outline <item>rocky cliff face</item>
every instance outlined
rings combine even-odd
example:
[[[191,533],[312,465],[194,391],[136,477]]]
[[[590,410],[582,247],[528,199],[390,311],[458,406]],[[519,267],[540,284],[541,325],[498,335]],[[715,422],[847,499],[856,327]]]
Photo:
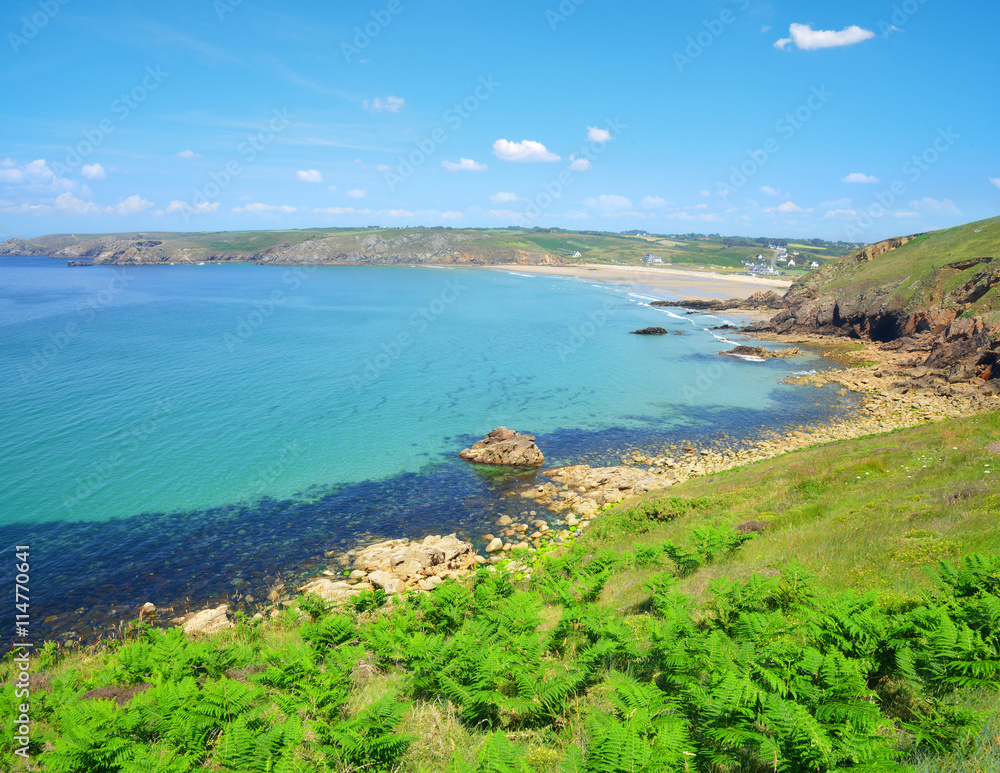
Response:
[[[1000,258],[984,257],[946,263],[926,276],[895,278],[862,289],[838,281],[860,264],[873,261],[920,235],[887,240],[871,245],[802,279],[791,287],[782,299],[782,309],[767,322],[751,326],[752,330],[782,333],[805,332],[870,340],[882,343],[884,348],[914,352],[913,365],[923,368],[926,377],[943,379],[953,383],[975,379],[990,382],[1000,391],[1000,326],[973,314],[969,309],[1000,283]],[[965,281],[955,285],[958,274],[976,269]],[[919,284],[920,292],[903,292]]]
[[[30,244],[23,239],[17,238],[12,238],[0,243],[0,256],[9,256],[13,255],[22,256],[29,256],[43,255],[48,254],[43,248]]]

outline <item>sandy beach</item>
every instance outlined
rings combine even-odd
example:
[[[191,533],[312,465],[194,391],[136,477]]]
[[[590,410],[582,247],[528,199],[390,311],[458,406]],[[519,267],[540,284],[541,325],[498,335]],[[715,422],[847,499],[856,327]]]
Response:
[[[499,265],[494,268],[522,273],[568,276],[599,282],[627,286],[636,291],[667,300],[715,300],[737,298],[745,298],[758,291],[771,289],[780,294],[793,284],[791,280],[785,280],[737,275],[726,275],[715,272],[667,268],[654,268],[581,264],[568,264],[559,266],[539,265]]]

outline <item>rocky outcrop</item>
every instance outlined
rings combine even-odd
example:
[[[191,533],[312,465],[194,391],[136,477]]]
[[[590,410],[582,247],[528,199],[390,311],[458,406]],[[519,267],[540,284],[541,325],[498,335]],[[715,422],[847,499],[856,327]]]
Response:
[[[624,466],[608,467],[592,467],[585,465],[574,465],[546,471],[542,474],[556,483],[540,484],[522,493],[526,497],[531,498],[556,513],[568,509],[586,516],[595,514],[602,505],[617,503],[627,497],[666,487],[673,483],[673,477],[669,472],[658,474],[641,468]]]
[[[49,254],[46,249],[38,245],[31,244],[23,239],[17,238],[11,238],[0,243],[0,256],[39,256]]]
[[[742,357],[755,357],[760,359],[783,358],[790,358],[802,355],[801,349],[796,348],[792,348],[781,350],[772,350],[759,346],[738,345],[732,349],[720,352],[719,354]]]
[[[775,310],[782,307],[782,297],[773,291],[757,291],[745,299],[706,300],[666,301],[653,301],[648,305],[658,307],[670,307],[706,311],[724,311],[733,309],[761,311]]]
[[[884,279],[865,266],[922,235],[918,234],[886,240],[866,247],[796,282],[782,298],[783,309],[768,321],[747,326],[746,333],[811,334],[846,337],[880,343],[888,350],[916,353],[912,366],[935,372],[949,383],[968,381],[980,385],[1000,378],[1000,325],[975,316],[976,304],[1000,283],[1000,259],[984,256],[947,262],[917,275],[888,276]]]
[[[459,540],[455,534],[444,536],[428,536],[419,542],[404,539],[390,540],[374,544],[361,551],[355,558],[353,570],[347,580],[336,580],[326,577],[317,578],[299,587],[302,594],[315,594],[329,602],[345,602],[365,591],[380,588],[390,596],[408,589],[431,590],[446,579],[458,577],[487,561],[473,551],[472,543]]]
[[[638,335],[666,335],[668,331],[661,327],[647,327],[640,329],[631,332]]]
[[[518,466],[538,466],[544,462],[544,456],[535,442],[535,436],[528,434],[521,434],[503,427],[498,427],[486,435],[483,440],[476,442],[472,447],[461,451],[459,456],[470,461],[483,464]]]
[[[183,625],[183,630],[185,634],[190,636],[199,634],[204,635],[213,634],[225,629],[234,628],[233,624],[227,617],[228,605],[224,604],[217,607],[200,611],[189,618]]]

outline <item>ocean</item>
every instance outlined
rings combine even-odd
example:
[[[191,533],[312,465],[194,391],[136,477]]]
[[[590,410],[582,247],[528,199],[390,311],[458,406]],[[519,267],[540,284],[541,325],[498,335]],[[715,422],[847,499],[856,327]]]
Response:
[[[538,472],[481,469],[460,460],[457,452],[500,424],[536,435],[549,465],[617,463],[624,449],[657,449],[672,443],[751,439],[764,427],[799,426],[844,408],[832,391],[781,384],[789,373],[823,367],[817,356],[751,362],[717,354],[734,343],[714,328],[730,318],[650,307],[644,290],[493,268],[203,265],[74,268],[46,258],[2,258],[0,264],[0,344],[4,372],[0,384],[0,558],[13,578],[14,545],[30,545],[32,634],[92,641],[147,600],[178,613],[226,598],[251,610],[279,583],[288,590],[348,548],[380,539],[451,533],[477,541],[501,514],[520,515],[532,504],[514,493]],[[684,335],[638,336],[628,332],[652,324]]]

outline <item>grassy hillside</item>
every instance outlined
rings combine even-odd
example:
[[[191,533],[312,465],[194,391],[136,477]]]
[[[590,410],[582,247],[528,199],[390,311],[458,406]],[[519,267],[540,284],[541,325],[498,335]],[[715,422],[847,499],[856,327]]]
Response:
[[[990,470],[1000,462],[1000,413],[984,415],[818,447],[684,484],[604,511],[581,538],[535,561],[529,576],[484,570],[465,582],[449,581],[431,593],[395,599],[364,595],[351,610],[331,611],[315,598],[303,600],[266,624],[241,619],[236,629],[200,641],[139,627],[100,648],[67,653],[49,646],[34,659],[31,704],[33,769],[60,771],[300,770],[433,772],[680,771],[712,773],[899,769],[894,760],[922,773],[996,770],[1000,762],[1000,520],[1000,492]],[[15,667],[0,663],[2,721],[16,727]],[[19,766],[9,733],[0,742],[0,765]]]
[[[983,268],[979,265],[959,270],[938,271],[948,264],[964,260],[988,257],[1000,258],[1000,217],[997,217],[919,236],[906,244],[873,260],[860,262],[847,260],[825,266],[811,278],[823,292],[837,292],[843,295],[857,295],[871,288],[890,286],[896,288],[894,296],[903,306],[932,306],[934,298],[962,285]],[[996,311],[1000,305],[995,289],[976,303],[971,312],[984,314]]]
[[[163,241],[167,247],[182,251],[182,260],[200,260],[210,253],[236,254],[247,253],[248,257],[265,250],[316,240],[328,240],[337,250],[347,253],[358,251],[365,240],[403,240],[406,250],[433,252],[441,247],[435,241],[446,235],[449,247],[489,259],[501,248],[512,248],[531,254],[548,255],[565,260],[598,263],[637,264],[646,253],[658,254],[664,261],[688,266],[743,271],[742,260],[768,250],[758,245],[732,246],[726,242],[745,241],[692,234],[675,237],[652,235],[630,235],[607,232],[578,232],[549,229],[500,228],[496,229],[410,228],[312,228],[313,229],[171,233],[167,232],[149,232],[122,234],[58,234],[31,239],[30,244],[54,250],[103,237],[138,238]],[[823,261],[842,254],[835,244],[820,248],[810,245],[801,245]],[[800,269],[788,272],[793,276],[806,273]]]

